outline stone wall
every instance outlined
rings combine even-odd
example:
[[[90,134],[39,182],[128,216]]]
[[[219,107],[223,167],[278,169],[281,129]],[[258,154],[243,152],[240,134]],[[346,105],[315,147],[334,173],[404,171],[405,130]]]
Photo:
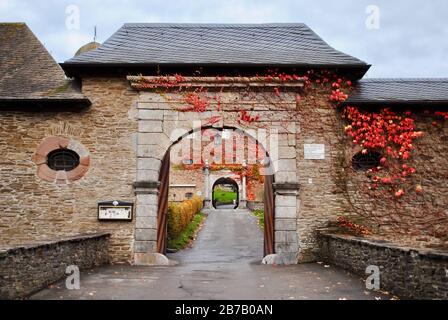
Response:
[[[66,267],[72,265],[76,266],[81,270],[95,267],[109,263],[108,244],[110,234],[99,234],[81,235],[56,241],[42,242],[38,244],[6,247],[0,247],[0,299],[15,299],[24,298],[40,290],[64,277],[66,271]]]
[[[406,195],[397,201],[393,193],[386,191],[379,195],[369,191],[371,183],[365,172],[353,170],[351,159],[359,151],[344,132],[345,124],[337,110],[329,104],[325,89],[316,91],[310,96],[304,95],[298,106],[297,159],[297,167],[300,186],[298,217],[297,222],[301,261],[314,261],[317,253],[316,230],[327,225],[330,220],[334,220],[338,216],[348,214],[356,217],[358,222],[372,228],[375,233],[382,234],[386,237],[403,238],[422,235],[445,238],[448,231],[448,143],[448,121],[439,121],[435,124],[434,110],[426,111],[419,109],[414,110],[416,130],[425,132],[423,137],[416,139],[409,164],[418,170],[406,183]],[[304,145],[307,143],[325,144],[326,160],[304,160]],[[414,187],[419,184],[423,187],[423,193],[417,194]]]
[[[295,144],[297,155],[297,172],[300,184],[299,203],[297,222],[300,252],[300,260],[304,262],[309,261],[315,261],[318,250],[316,229],[326,226],[330,220],[334,220],[343,210],[346,201],[339,185],[338,175],[341,171],[341,159],[344,149],[343,144],[344,132],[341,119],[337,111],[328,100],[328,88],[320,88],[315,90],[309,95],[304,95],[298,106],[297,117],[299,125]],[[325,160],[309,160],[304,158],[304,144],[325,144]]]
[[[106,231],[111,233],[110,248],[111,259],[115,263],[130,263],[134,261],[134,253],[154,252],[156,238],[157,184],[161,160],[172,143],[195,128],[197,120],[208,125],[210,118],[223,116],[221,112],[209,111],[201,113],[176,111],[183,104],[176,94],[168,94],[169,100],[157,93],[133,90],[125,78],[88,78],[83,78],[83,93],[94,103],[89,109],[79,112],[42,112],[38,113],[6,111],[0,114],[0,213],[0,244],[17,244],[88,232]],[[298,261],[314,261],[319,252],[315,230],[324,227],[339,215],[349,213],[361,215],[370,223],[376,214],[380,220],[374,223],[384,232],[421,233],[442,236],[448,232],[447,198],[448,188],[447,126],[432,127],[430,118],[420,115],[416,127],[428,133],[415,142],[416,180],[424,186],[423,196],[411,198],[405,197],[395,207],[395,202],[385,204],[384,199],[368,197],[362,191],[366,185],[365,173],[350,172],[350,161],[353,149],[343,130],[344,124],[337,110],[328,101],[329,89],[318,86],[305,94],[300,87],[284,89],[278,98],[271,88],[258,89],[254,95],[246,95],[237,89],[232,92],[223,92],[222,106],[226,112],[225,117],[213,126],[217,128],[234,127],[246,132],[262,128],[278,130],[278,158],[274,164],[278,170],[275,174],[276,210],[276,251],[293,255],[299,252]],[[67,185],[45,182],[36,175],[37,166],[33,161],[33,155],[42,141],[49,136],[62,136],[81,143],[89,152],[90,162],[87,174],[79,180]],[[118,200],[137,203],[134,222],[98,222],[97,217],[97,201]],[[171,183],[194,183],[201,191],[204,183],[202,172],[185,174],[172,171]],[[304,160],[304,144],[325,144],[325,160]],[[241,109],[261,116],[258,124],[238,125],[235,120]],[[134,190],[133,182],[149,183],[150,189]],[[300,102],[296,98],[297,94],[301,95]]]
[[[259,210],[264,210],[264,202],[260,201],[248,201],[247,204],[247,208],[252,211]]]
[[[349,236],[322,234],[320,238],[321,258],[328,263],[341,267],[366,278],[366,268],[371,265],[378,266],[380,271],[380,289],[388,291],[402,298],[417,299],[448,299],[448,253],[434,250],[420,249],[401,247],[385,242],[376,242]]]
[[[414,147],[408,165],[416,169],[416,173],[412,176],[407,178],[408,181],[404,184],[406,195],[397,201],[393,192],[373,192],[367,189],[372,184],[364,172],[354,171],[351,167],[351,158],[356,153],[350,142],[346,142],[346,154],[341,159],[341,166],[345,171],[340,179],[341,190],[348,200],[345,212],[356,213],[361,217],[364,223],[379,233],[392,234],[396,236],[417,235],[425,235],[443,238],[448,234],[448,127],[448,121],[437,121],[437,125],[432,125],[436,119],[433,112],[427,113],[421,110],[413,110],[416,117],[415,125],[417,131],[422,131],[424,135],[416,139],[413,144]],[[415,192],[416,185],[420,185],[424,188],[421,194]]]
[[[0,116],[0,213],[0,245],[12,245],[57,238],[81,233],[106,231],[111,233],[110,248],[112,262],[131,262],[134,234],[134,222],[99,222],[97,216],[97,202],[102,201],[119,200],[129,202],[136,201],[132,184],[136,178],[136,167],[135,136],[137,128],[133,102],[138,94],[130,88],[125,78],[117,79],[90,78],[83,80],[83,93],[94,103],[90,108],[81,112],[33,112],[1,111]],[[37,166],[32,160],[34,153],[42,141],[49,136],[62,136],[78,141],[90,152],[90,162],[87,174],[81,179],[70,184],[59,184],[44,181],[36,176]]]
[[[190,192],[195,195],[202,196],[204,191],[204,175],[201,169],[195,170],[183,170],[174,166],[176,165],[172,163],[170,173],[170,187],[169,200],[178,202],[186,200],[185,193]],[[181,185],[177,187],[172,187],[176,185]]]

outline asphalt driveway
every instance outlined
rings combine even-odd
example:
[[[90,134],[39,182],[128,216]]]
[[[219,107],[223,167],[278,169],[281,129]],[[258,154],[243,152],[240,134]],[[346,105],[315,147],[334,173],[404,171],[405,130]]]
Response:
[[[136,300],[185,299],[189,300],[204,299],[224,300],[233,299],[251,300],[256,299],[341,299],[388,299],[388,296],[366,290],[364,282],[360,278],[335,267],[317,263],[288,266],[273,266],[261,265],[263,236],[257,224],[257,219],[247,211],[217,210],[210,213],[195,243],[193,248],[169,255],[170,259],[178,261],[177,266],[161,267],[109,266],[81,273],[81,290],[66,290],[64,280],[36,294],[30,299],[131,299]]]

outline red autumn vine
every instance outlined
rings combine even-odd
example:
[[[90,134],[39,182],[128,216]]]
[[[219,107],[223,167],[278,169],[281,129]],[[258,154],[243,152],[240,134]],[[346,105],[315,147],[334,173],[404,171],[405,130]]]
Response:
[[[169,101],[171,98],[166,93],[170,91],[177,93],[180,97],[181,106],[179,107],[178,98],[174,98],[176,106],[175,109],[182,112],[197,112],[201,113],[207,111],[222,111],[222,99],[221,95],[224,89],[224,84],[220,88],[220,83],[225,83],[227,87],[233,85],[228,82],[235,78],[222,76],[211,77],[207,78],[216,84],[214,92],[209,92],[207,87],[194,85],[180,74],[152,77],[139,76],[134,78],[134,87],[141,89],[151,89],[155,90]],[[315,86],[328,87],[329,93],[329,100],[335,104],[346,100],[348,96],[347,92],[352,86],[351,81],[339,76],[335,73],[327,70],[310,70],[302,74],[281,72],[277,69],[268,69],[264,75],[257,75],[251,79],[273,85],[273,92],[275,97],[281,102],[282,97],[280,87],[286,83],[293,83],[298,82],[303,83],[303,92],[295,97],[298,105],[302,99],[301,94],[306,94],[311,91]],[[241,110],[237,114],[236,122],[241,125],[248,125],[258,123],[260,119],[260,115],[252,111]],[[210,123],[217,123],[219,120],[215,117],[210,119]],[[244,90],[249,93],[251,91],[249,84]],[[269,99],[269,103],[276,104],[276,102]],[[241,84],[237,89],[242,89]]]
[[[210,101],[207,99],[205,99],[196,93],[191,92],[187,92],[185,96],[185,102],[188,106],[187,108],[182,111],[204,112],[207,111],[207,110],[210,105]]]
[[[420,131],[416,131],[412,113],[408,111],[403,114],[399,114],[387,108],[375,112],[363,111],[356,107],[345,107],[343,115],[349,123],[345,128],[346,133],[351,137],[354,144],[360,146],[364,154],[371,152],[379,152],[383,155],[380,161],[380,166],[372,169],[368,172],[372,182],[371,188],[375,190],[382,187],[393,192],[396,198],[400,198],[406,194],[404,185],[408,180],[417,170],[406,162],[411,158],[414,148],[413,141],[424,134]],[[423,192],[420,185],[416,190],[418,192]]]
[[[348,218],[341,216],[337,219],[337,224],[339,228],[344,229],[342,230],[353,234],[359,236],[371,235],[372,233],[367,227],[357,224],[351,221]]]

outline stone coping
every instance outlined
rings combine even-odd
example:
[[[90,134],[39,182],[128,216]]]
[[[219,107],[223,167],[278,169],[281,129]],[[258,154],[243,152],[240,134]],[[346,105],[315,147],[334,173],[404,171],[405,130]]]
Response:
[[[183,77],[181,82],[174,76],[170,76],[161,78],[164,80],[170,82],[169,87],[184,87],[188,88],[197,87],[274,87],[304,87],[304,79],[302,78],[295,80],[285,80],[278,77],[272,77],[268,80],[267,77],[246,77],[242,76],[234,77],[205,77],[201,76],[193,77],[189,76]],[[155,76],[140,76],[130,75],[126,77],[130,83],[132,88],[139,90],[152,89],[159,87],[163,87],[163,83],[160,82],[161,77]]]
[[[5,246],[0,246],[0,258],[12,254],[19,253],[20,251],[33,250],[35,249],[49,247],[66,243],[74,243],[97,238],[105,238],[103,237],[109,238],[112,234],[104,232],[100,232],[98,233],[88,233],[65,237],[61,237],[60,239],[56,240],[41,241],[37,242],[17,245]]]
[[[422,248],[405,246],[401,246],[388,241],[369,239],[354,236],[350,235],[332,233],[320,230],[318,231],[320,236],[339,240],[343,240],[348,242],[374,247],[399,251],[406,253],[410,253],[413,252],[418,254],[429,258],[436,259],[444,260],[448,261],[448,251],[444,251],[435,249],[427,248]]]

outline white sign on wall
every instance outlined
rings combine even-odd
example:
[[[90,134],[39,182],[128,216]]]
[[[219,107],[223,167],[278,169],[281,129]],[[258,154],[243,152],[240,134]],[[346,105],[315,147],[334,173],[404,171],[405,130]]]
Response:
[[[112,202],[105,202],[99,203],[98,208],[98,220],[115,221],[132,221],[133,211],[133,203],[118,202],[120,201],[114,201]]]
[[[304,147],[304,158],[307,160],[324,160],[325,158],[325,145],[323,144],[305,144]]]

